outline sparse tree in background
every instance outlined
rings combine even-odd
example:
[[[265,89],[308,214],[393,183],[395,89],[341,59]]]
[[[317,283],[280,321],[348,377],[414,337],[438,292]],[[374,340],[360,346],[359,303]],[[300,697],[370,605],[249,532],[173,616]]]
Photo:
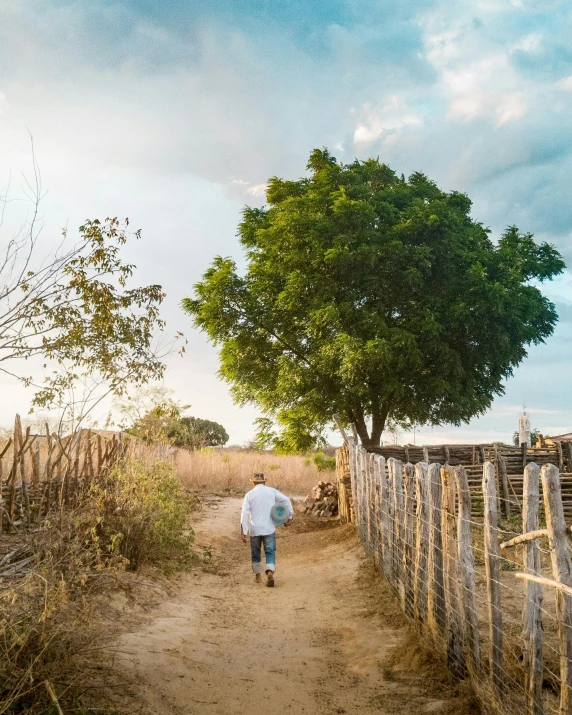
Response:
[[[565,264],[556,249],[511,226],[493,243],[486,228],[470,217],[471,201],[464,193],[444,191],[420,172],[405,179],[375,159],[341,165],[325,150],[313,150],[308,163],[309,175],[295,182],[274,177],[268,182],[266,208],[245,208],[238,234],[248,262],[245,276],[238,275],[235,261],[218,256],[195,288],[194,297],[183,300],[183,307],[220,350],[220,374],[230,385],[237,403],[256,403],[265,415],[258,423],[260,439],[284,451],[305,450],[319,444],[335,413],[347,424],[354,423],[364,445],[377,445],[388,420],[401,426],[459,424],[485,412],[515,367],[527,356],[527,346],[543,342],[552,332],[557,319],[555,308],[535,284],[561,273]]]
[[[137,385],[161,378],[165,370],[164,359],[172,347],[155,343],[155,335],[165,327],[159,313],[164,294],[161,285],[130,286],[135,267],[121,259],[120,250],[129,239],[139,239],[140,232],[129,233],[127,219],[123,223],[116,218],[87,220],[79,229],[77,238],[71,238],[65,230],[58,246],[46,246],[41,237],[42,225],[38,215],[41,192],[39,173],[35,167],[34,181],[28,184],[30,213],[17,232],[0,241],[0,370],[37,389],[32,404],[37,408],[53,408],[73,405],[75,422],[80,421],[108,394],[121,394],[128,384]],[[40,381],[22,373],[23,361],[36,357],[43,362],[44,378]],[[9,200],[8,186],[0,195],[0,229]]]
[[[121,415],[121,428],[148,443],[168,443],[175,446],[191,450],[224,445],[228,442],[229,437],[223,426],[216,422],[191,416],[184,416],[184,411],[189,409],[190,405],[183,405],[173,398],[173,390],[160,386],[148,386],[141,389],[134,395],[116,400],[115,408]]]
[[[206,447],[224,446],[229,441],[229,436],[223,426],[216,422],[204,419],[189,416],[187,417],[180,417],[172,426],[168,433],[168,436],[174,445],[180,447],[192,450],[200,449]]]

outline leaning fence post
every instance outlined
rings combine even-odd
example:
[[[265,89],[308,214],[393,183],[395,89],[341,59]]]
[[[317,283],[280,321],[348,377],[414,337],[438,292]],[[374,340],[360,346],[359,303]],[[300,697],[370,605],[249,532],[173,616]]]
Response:
[[[413,617],[414,613],[413,567],[414,563],[414,559],[413,555],[414,545],[415,507],[415,474],[413,465],[409,463],[404,465],[404,485],[403,554],[404,605],[406,615]]]
[[[542,692],[543,668],[541,606],[543,598],[541,585],[531,581],[526,581],[526,596],[523,615],[523,660],[525,683],[525,699],[526,715],[544,715]],[[540,470],[537,464],[529,463],[524,470],[522,516],[524,534],[539,530],[539,478]],[[540,548],[537,538],[524,543],[524,572],[541,577],[541,559]]]
[[[442,508],[441,515],[442,523],[443,569],[447,631],[447,659],[449,667],[456,677],[463,679],[466,675],[466,666],[464,653],[463,632],[458,592],[459,577],[458,560],[458,550],[456,534],[456,491],[454,471],[452,467],[445,466],[440,468],[442,488]]]
[[[443,575],[443,558],[441,528],[441,492],[440,465],[436,463],[428,466],[429,487],[429,557],[428,572],[429,576],[428,587],[428,624],[435,637],[439,638],[445,629],[445,609]]]
[[[549,538],[553,576],[554,580],[572,587],[572,563],[569,552],[566,527],[561,492],[559,472],[558,468],[553,465],[548,464],[543,466],[541,472],[547,527]],[[556,612],[557,616],[560,658],[561,686],[559,715],[570,715],[572,708],[572,597],[558,590],[556,594]]]
[[[476,584],[476,576],[471,534],[471,496],[466,469],[460,464],[455,470],[458,493],[459,510],[458,515],[458,552],[460,572],[461,598],[463,606],[465,639],[468,651],[468,665],[471,675],[478,678],[481,669],[480,648],[480,640],[475,596]]]
[[[415,466],[416,496],[416,524],[414,587],[414,610],[415,616],[419,623],[423,623],[427,616],[428,572],[429,526],[428,476],[428,465],[423,462],[418,462]]]
[[[484,525],[484,549],[488,602],[490,641],[490,673],[493,690],[497,696],[501,696],[503,692],[503,643],[501,597],[499,574],[499,554],[497,516],[497,499],[495,479],[495,466],[489,461],[485,461],[483,469]]]

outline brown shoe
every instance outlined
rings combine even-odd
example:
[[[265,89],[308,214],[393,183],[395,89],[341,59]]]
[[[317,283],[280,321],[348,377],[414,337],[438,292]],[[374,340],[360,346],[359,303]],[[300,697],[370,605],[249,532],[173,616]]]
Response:
[[[261,583],[262,581],[262,577],[260,573],[257,573],[255,576],[255,582],[257,583]]]
[[[274,581],[274,577],[272,572],[269,572],[267,576],[267,584],[266,582],[267,587],[274,587],[275,583]]]

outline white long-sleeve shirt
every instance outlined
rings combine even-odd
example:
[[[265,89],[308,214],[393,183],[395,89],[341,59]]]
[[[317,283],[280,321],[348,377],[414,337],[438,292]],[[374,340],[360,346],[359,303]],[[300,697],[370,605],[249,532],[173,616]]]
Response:
[[[267,486],[263,484],[258,484],[250,491],[245,495],[242,506],[241,523],[242,533],[246,535],[257,536],[264,536],[269,535],[275,532],[275,526],[271,518],[271,510],[275,503],[281,503],[285,505],[289,511],[290,518],[293,518],[294,513],[291,500],[276,489]]]

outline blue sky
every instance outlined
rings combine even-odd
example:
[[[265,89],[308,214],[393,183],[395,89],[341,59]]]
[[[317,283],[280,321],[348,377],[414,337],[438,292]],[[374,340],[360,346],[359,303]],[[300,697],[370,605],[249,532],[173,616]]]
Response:
[[[255,408],[238,409],[216,377],[217,355],[177,308],[215,254],[239,256],[235,231],[243,204],[262,204],[265,181],[272,175],[298,178],[313,147],[328,146],[341,161],[377,156],[399,172],[424,171],[444,188],[466,191],[474,201],[473,214],[497,235],[510,223],[556,244],[572,267],[572,202],[569,197],[572,171],[572,12],[568,2],[513,0],[432,1],[426,0],[324,0],[320,2],[253,0],[186,1],[0,0],[0,184],[11,178],[15,196],[31,163],[28,130],[33,134],[46,195],[42,207],[47,238],[66,224],[72,229],[88,216],[125,215],[144,232],[142,241],[130,250],[142,281],[162,282],[168,294],[166,310],[170,330],[182,329],[190,339],[186,358],[172,361],[166,382],[196,414],[223,422],[238,444],[251,437]],[[510,438],[523,399],[532,415],[532,424],[547,432],[572,431],[571,395],[567,379],[572,367],[572,283],[570,271],[545,289],[557,304],[562,321],[546,345],[533,349],[489,414],[461,429],[424,430],[416,439],[423,441],[471,441]],[[4,382],[0,420],[7,421],[16,409],[25,412],[30,398],[20,387]],[[12,209],[15,219],[24,208],[16,202]]]

